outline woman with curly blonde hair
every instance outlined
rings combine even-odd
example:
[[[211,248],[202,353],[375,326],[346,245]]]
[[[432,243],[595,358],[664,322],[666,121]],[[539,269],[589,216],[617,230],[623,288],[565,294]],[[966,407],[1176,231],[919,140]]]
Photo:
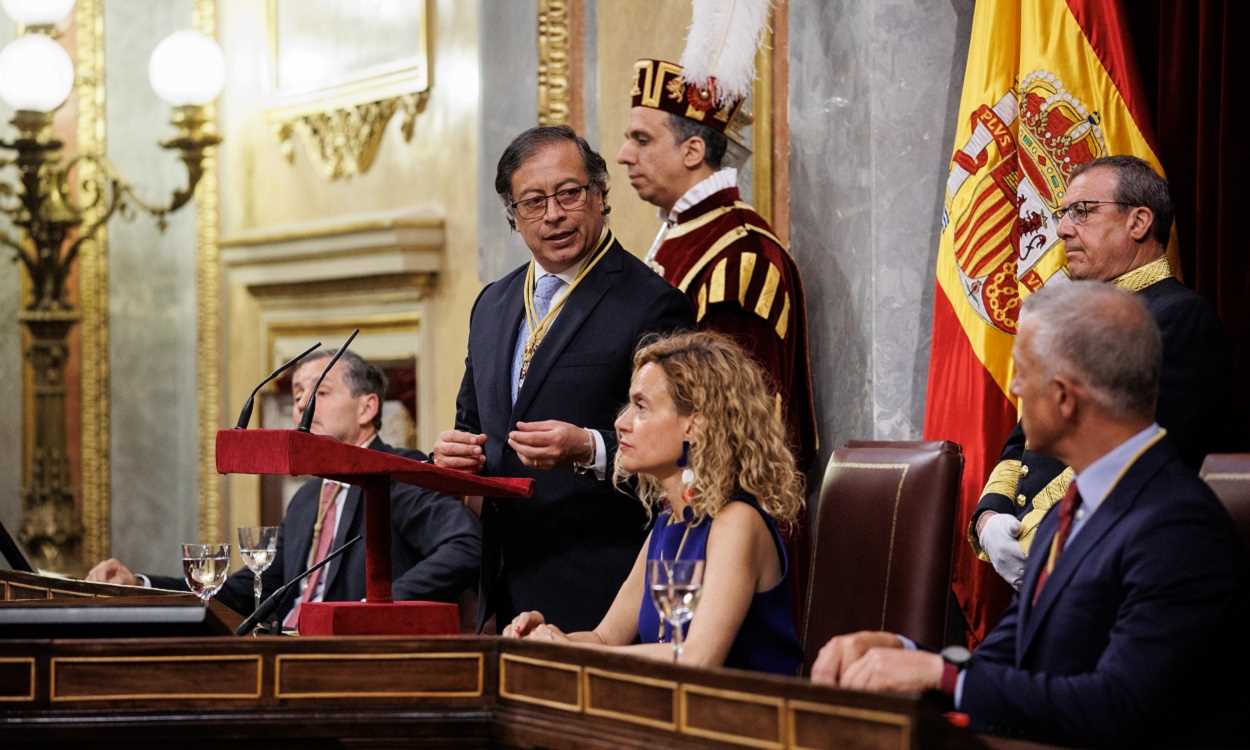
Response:
[[[796,469],[773,393],[761,369],[731,339],[715,333],[694,332],[646,341],[635,354],[629,402],[616,421],[619,442],[615,470],[617,485],[636,477],[639,497],[649,510],[660,509],[652,531],[607,614],[594,631],[565,634],[535,611],[521,613],[504,630],[504,635],[626,649],[665,660],[672,657],[670,627],[660,619],[647,590],[646,572],[648,560],[706,560],[702,594],[681,653],[681,662],[701,666],[723,666],[795,675],[803,657],[791,614],[787,561],[778,525],[792,523],[803,506],[803,477]]]

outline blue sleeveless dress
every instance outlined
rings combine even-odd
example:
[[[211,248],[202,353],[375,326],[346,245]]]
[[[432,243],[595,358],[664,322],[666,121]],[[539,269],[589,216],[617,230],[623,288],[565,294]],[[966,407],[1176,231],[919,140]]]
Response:
[[[773,519],[762,510],[753,495],[740,493],[729,500],[747,503],[760,514],[772,536],[782,568],[782,579],[768,591],[756,592],[724,663],[725,667],[773,673],[790,676],[797,674],[802,662],[802,653],[792,616],[788,563],[781,536]],[[706,547],[713,520],[709,518],[693,525],[693,512],[686,507],[684,520],[673,521],[671,510],[666,509],[657,517],[648,547],[647,560],[675,559],[684,534],[686,539],[680,558],[684,560],[706,559]],[[662,622],[650,596],[649,587],[645,583],[638,621],[639,643],[670,642],[672,626]]]

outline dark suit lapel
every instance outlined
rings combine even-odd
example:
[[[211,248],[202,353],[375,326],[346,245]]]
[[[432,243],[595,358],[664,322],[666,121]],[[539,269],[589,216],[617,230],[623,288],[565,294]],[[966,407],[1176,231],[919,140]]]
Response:
[[[343,504],[341,515],[338,520],[333,543],[329,551],[336,549],[347,541],[360,511],[363,492],[359,486],[350,485]],[[325,578],[324,591],[329,592],[337,577],[344,560],[348,556],[344,554],[331,561],[324,572]],[[326,600],[331,599],[327,595]]]
[[[604,295],[613,285],[622,267],[623,249],[614,238],[606,255],[570,294],[551,329],[539,346],[532,360],[524,383],[518,394],[517,401],[511,412],[513,420],[519,419],[533,401],[534,396],[562,352],[572,340]]]
[[[311,536],[315,523],[321,484],[321,481],[309,481],[302,486],[290,504],[288,529],[290,537],[284,540],[284,583],[293,579],[307,568],[307,563],[311,548]]]
[[[1017,656],[1022,659],[1031,645],[1043,621],[1090,553],[1098,547],[1120,519],[1132,506],[1149,481],[1167,460],[1170,450],[1158,441],[1132,463],[1106,497],[1059,556],[1054,569],[1043,587],[1035,607],[1024,608],[1024,637]],[[1036,569],[1029,571],[1028,601],[1031,602],[1038,575],[1047,555],[1058,524],[1058,511],[1048,514],[1046,521],[1049,527],[1044,547],[1030,549],[1030,561],[1036,553],[1042,553]],[[1036,541],[1042,541],[1040,532]]]
[[[494,364],[487,373],[474,373],[477,377],[495,379],[493,383],[487,380],[486,386],[495,402],[495,408],[489,411],[489,415],[509,415],[512,411],[511,382],[512,364],[523,313],[526,272],[518,274],[497,303],[493,314],[498,322],[494,354]],[[483,423],[483,431],[488,434],[505,434],[508,428],[507,424],[489,427]],[[497,459],[489,465],[499,465]],[[491,448],[492,441],[488,441],[487,448]],[[484,413],[483,421],[490,417]]]

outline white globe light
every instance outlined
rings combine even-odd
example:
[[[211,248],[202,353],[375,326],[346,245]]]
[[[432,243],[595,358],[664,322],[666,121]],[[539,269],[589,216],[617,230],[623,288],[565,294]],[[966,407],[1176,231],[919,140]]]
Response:
[[[19,24],[27,26],[42,25],[54,25],[68,15],[74,4],[75,0],[2,0],[2,4],[5,11],[13,20]]]
[[[159,43],[150,58],[149,76],[152,87],[161,98],[172,106],[201,105],[206,104],[216,98],[223,88],[225,79],[225,67],[224,56],[220,47],[214,40],[198,32],[185,30],[172,33]]]
[[[0,50],[0,96],[12,109],[47,113],[56,110],[68,97],[74,85],[74,72],[72,62],[66,51],[49,37],[39,34],[30,34],[19,37]]]

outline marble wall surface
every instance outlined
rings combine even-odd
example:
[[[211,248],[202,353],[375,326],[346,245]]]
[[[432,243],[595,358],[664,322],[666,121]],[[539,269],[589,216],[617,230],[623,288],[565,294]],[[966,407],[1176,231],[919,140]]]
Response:
[[[882,0],[864,4],[853,0],[790,0],[791,239],[806,286],[822,458],[812,477],[815,483],[831,450],[849,439],[918,439],[922,432],[929,351],[934,274],[945,169],[951,148],[972,16],[972,0]]]
[[[530,255],[519,235],[507,224],[502,204],[494,189],[496,167],[502,152],[516,135],[537,123],[537,53],[538,37],[537,20],[538,0],[513,0],[503,3],[492,0],[479,0],[482,22],[479,30],[480,54],[480,91],[483,104],[479,125],[480,156],[478,160],[477,185],[478,278],[484,283],[495,280],[529,259]]]
[[[109,322],[110,350],[112,553],[136,569],[178,574],[178,542],[229,541],[198,539],[198,431],[196,353],[196,210],[194,202],[170,217],[165,233],[158,232],[152,219],[141,213],[132,220],[114,217],[109,224]],[[109,0],[104,7],[108,156],[149,200],[161,203],[185,183],[185,169],[177,158],[156,145],[173,134],[167,107],[148,84],[147,61],[156,44],[171,32],[192,26],[192,0],[169,0],[157,4],[142,0]]]
[[[7,248],[0,251],[0,293],[0,437],[0,501],[0,520],[15,535],[21,520],[21,501],[22,367],[20,329],[16,318],[20,304],[20,279],[17,266],[8,262],[13,255]],[[6,104],[0,101],[0,137],[11,138],[15,131],[8,123],[13,114]],[[15,26],[7,15],[0,13],[0,46],[7,44],[16,34]],[[12,233],[12,228],[7,218],[0,218],[0,230]],[[12,170],[5,170],[5,178],[13,174]]]

